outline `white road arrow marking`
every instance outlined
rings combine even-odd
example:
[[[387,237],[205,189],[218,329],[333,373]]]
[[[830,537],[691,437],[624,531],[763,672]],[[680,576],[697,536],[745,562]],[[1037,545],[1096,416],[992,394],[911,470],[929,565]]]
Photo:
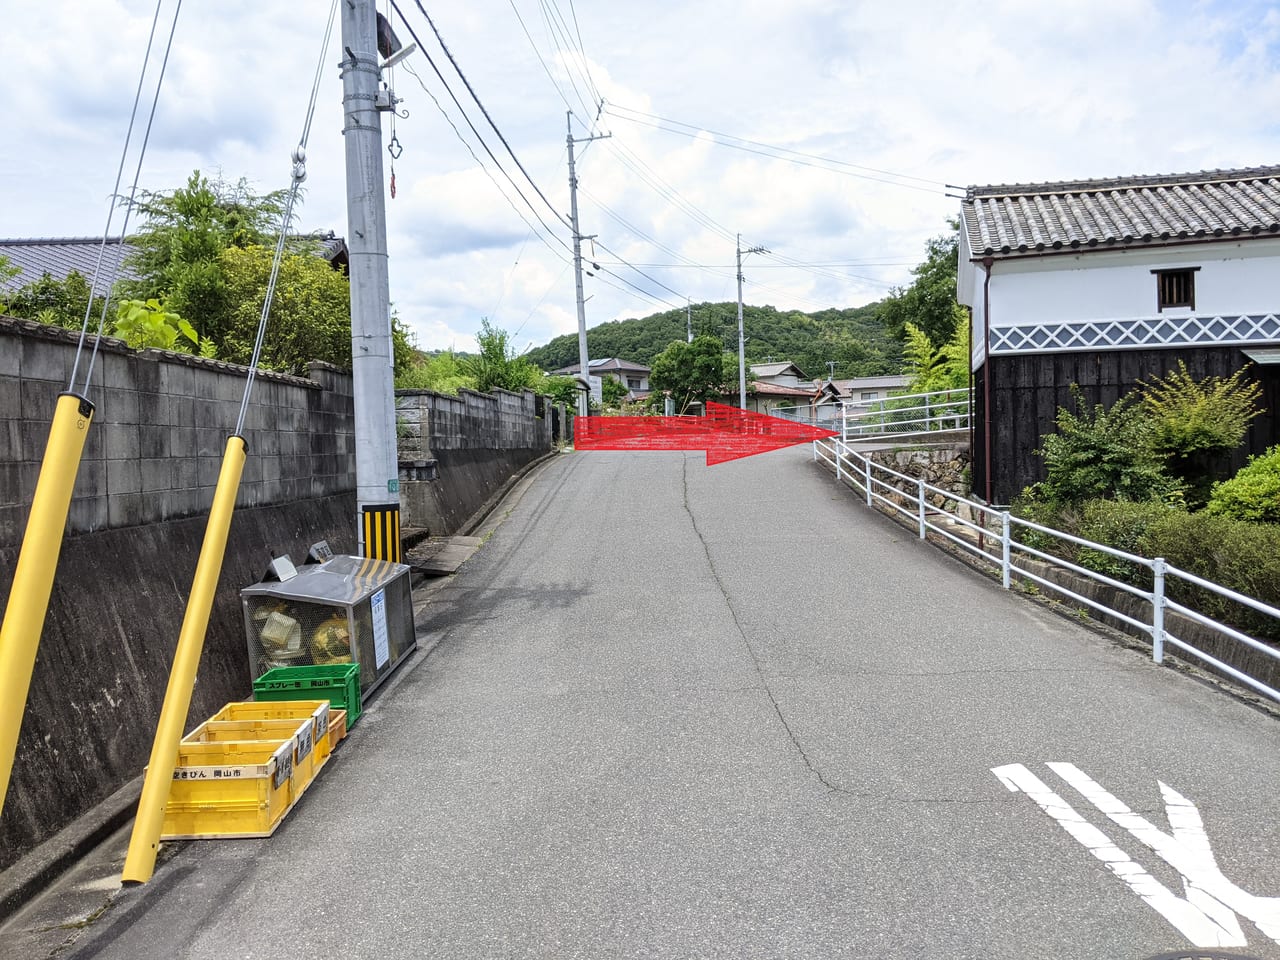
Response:
[[[1164,799],[1171,833],[1167,834],[1133,811],[1072,764],[1066,763],[1047,763],[1049,767],[1110,819],[1152,850],[1183,876],[1189,899],[1194,890],[1253,921],[1266,936],[1280,944],[1280,898],[1255,896],[1244,891],[1224,876],[1216,862],[1198,810],[1192,802],[1162,782],[1157,781]]]
[[[1120,849],[1107,835],[1084,819],[1074,808],[1020,763],[991,769],[1010,791],[1024,793],[1114,874],[1197,947],[1247,946],[1247,942],[1234,912],[1198,884],[1184,879],[1188,896],[1180,898]],[[1124,806],[1107,794],[1113,809]],[[1099,795],[1096,799],[1085,794],[1095,804],[1108,802]],[[1065,771],[1054,770],[1066,779]],[[1050,768],[1071,766],[1050,764]],[[1209,850],[1205,839],[1204,850]]]

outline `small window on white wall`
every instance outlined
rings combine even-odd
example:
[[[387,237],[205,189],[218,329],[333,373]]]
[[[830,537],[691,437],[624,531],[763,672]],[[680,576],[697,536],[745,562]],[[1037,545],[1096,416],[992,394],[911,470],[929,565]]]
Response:
[[[1169,308],[1186,308],[1195,309],[1195,274],[1200,268],[1195,267],[1173,270],[1153,270],[1157,283],[1158,310],[1162,311]]]

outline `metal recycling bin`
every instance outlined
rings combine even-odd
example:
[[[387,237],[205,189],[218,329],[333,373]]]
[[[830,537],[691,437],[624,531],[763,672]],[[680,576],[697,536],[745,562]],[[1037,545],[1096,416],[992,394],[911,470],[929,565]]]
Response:
[[[241,590],[249,661],[254,679],[276,667],[350,663],[359,664],[361,700],[368,696],[416,646],[409,566],[388,561],[350,556],[335,556],[322,563],[303,565],[289,579],[260,582]]]

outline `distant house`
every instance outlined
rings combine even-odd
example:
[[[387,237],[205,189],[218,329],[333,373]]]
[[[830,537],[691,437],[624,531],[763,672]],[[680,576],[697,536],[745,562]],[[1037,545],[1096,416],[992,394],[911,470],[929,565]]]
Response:
[[[1088,403],[1110,404],[1142,380],[1164,375],[1183,361],[1193,377],[1228,376],[1252,362],[1250,376],[1261,383],[1264,414],[1253,421],[1246,446],[1256,454],[1280,438],[1280,212],[1280,166],[1235,170],[1050,183],[968,187],[962,206],[957,298],[973,312],[971,366],[974,383],[973,475],[975,492],[992,502],[1006,503],[1042,475],[1042,463],[1035,453],[1042,435],[1053,431],[1056,409],[1070,403],[1070,384],[1079,384]]]
[[[906,375],[886,375],[882,376],[842,379],[830,379],[820,385],[814,394],[812,402],[813,410],[812,415],[815,420],[835,420],[841,418],[845,405],[854,411],[859,405],[872,404],[887,398],[892,394],[903,392],[912,378]]]
[[[11,265],[21,268],[21,273],[7,281],[0,281],[0,292],[11,291],[38,280],[47,272],[55,280],[63,281],[74,270],[89,280],[93,275],[101,251],[102,276],[114,275],[118,279],[133,280],[137,276],[123,264],[132,249],[128,242],[121,244],[119,236],[109,239],[104,248],[100,237],[0,239],[0,255],[8,259]],[[325,234],[313,234],[301,238],[314,241],[318,247],[317,252],[335,268],[346,272],[349,267],[349,254],[344,238],[335,236],[332,231]]]
[[[899,393],[905,390],[912,378],[907,375],[886,375],[880,376],[830,380],[838,391],[840,401],[867,402],[885,399],[892,393]]]
[[[650,392],[649,379],[650,367],[617,358],[588,361],[589,374],[593,376],[610,377],[626,388],[629,400],[644,399]],[[580,371],[580,364],[574,364],[552,371],[556,375],[577,375]]]

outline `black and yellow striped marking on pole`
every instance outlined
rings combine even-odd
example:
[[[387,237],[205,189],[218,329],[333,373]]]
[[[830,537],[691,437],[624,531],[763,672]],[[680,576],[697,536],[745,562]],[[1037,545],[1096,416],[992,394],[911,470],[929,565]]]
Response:
[[[398,503],[364,505],[362,509],[362,521],[364,552],[365,557],[398,563],[401,562],[400,511]]]

